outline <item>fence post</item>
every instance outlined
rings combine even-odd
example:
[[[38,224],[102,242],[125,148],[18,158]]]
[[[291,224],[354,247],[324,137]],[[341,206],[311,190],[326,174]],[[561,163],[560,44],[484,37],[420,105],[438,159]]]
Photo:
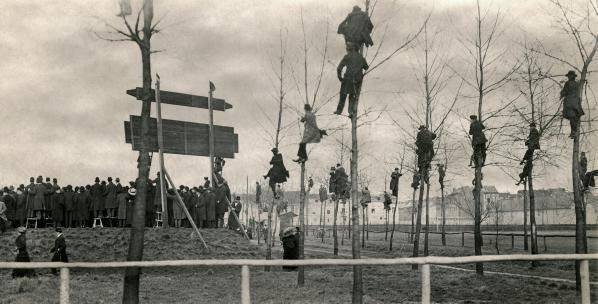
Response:
[[[462,232],[462,240],[461,244],[462,242],[462,247],[464,247],[465,241],[465,232]]]
[[[69,268],[64,267],[60,269],[60,304],[68,304],[70,303],[69,298]]]
[[[243,265],[245,266],[242,266],[241,275],[241,292],[242,304],[249,304],[251,303],[250,292],[250,279],[249,268],[247,265]]]
[[[511,249],[514,249],[514,242],[515,244],[514,238],[514,234],[511,234],[511,241],[512,245]]]
[[[590,294],[589,273],[589,261],[587,260],[582,260],[580,263],[580,267],[581,287],[581,304],[589,304],[591,303],[590,298]]]
[[[431,296],[430,295],[431,291],[430,282],[430,264],[425,264],[421,265],[421,289],[421,303],[425,304],[429,304],[431,300]]]

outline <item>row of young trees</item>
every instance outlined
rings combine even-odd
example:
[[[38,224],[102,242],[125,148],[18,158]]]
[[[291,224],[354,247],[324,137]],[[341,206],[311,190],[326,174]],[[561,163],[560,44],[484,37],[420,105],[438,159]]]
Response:
[[[422,124],[439,135],[434,146],[445,156],[439,161],[445,165],[445,170],[460,166],[449,161],[468,158],[461,156],[455,157],[446,147],[460,137],[458,123],[465,113],[454,110],[457,103],[470,112],[476,112],[480,121],[489,126],[486,130],[489,139],[488,150],[498,160],[485,164],[505,166],[506,160],[516,161],[515,156],[498,148],[506,142],[518,142],[522,140],[517,134],[523,123],[536,122],[544,142],[555,144],[553,149],[544,149],[533,159],[547,166],[560,165],[551,157],[566,149],[554,143],[563,134],[558,126],[560,108],[552,95],[560,86],[561,71],[566,68],[578,71],[583,88],[578,91],[588,110],[592,107],[586,94],[589,83],[590,67],[598,47],[598,32],[592,29],[598,17],[598,6],[595,0],[567,5],[557,0],[549,0],[556,9],[556,22],[573,43],[568,49],[576,49],[577,58],[571,57],[568,52],[558,54],[546,49],[537,41],[521,43],[522,56],[513,57],[511,43],[501,45],[499,41],[504,31],[504,15],[499,11],[493,13],[476,2],[474,17],[474,29],[456,39],[462,47],[463,57],[449,59],[442,52],[442,45],[433,44],[439,31],[429,33],[435,21],[428,16],[417,30],[398,40],[386,36],[386,29],[383,24],[376,24],[376,28],[385,28],[374,51],[361,51],[371,67],[365,76],[369,79],[379,67],[393,63],[391,59],[418,45],[418,79],[422,86],[422,117],[411,116],[411,126],[405,126],[397,120],[392,120],[403,132],[406,138],[414,139],[413,127]],[[146,186],[151,163],[147,144],[151,103],[151,37],[159,31],[154,20],[153,0],[143,0],[141,7],[130,21],[131,11],[124,8],[120,15],[125,29],[107,23],[112,35],[99,37],[109,41],[133,41],[141,51],[143,93],[141,114],[142,120],[142,145],[138,162],[138,187],[128,261],[142,260]],[[310,104],[318,111],[337,96],[320,90],[331,61],[328,54],[328,35],[316,52],[319,56],[315,81],[308,77],[309,65],[312,61],[309,52],[309,44],[302,16],[303,42],[303,77],[297,76],[293,66],[287,65],[285,31],[281,31],[277,99],[278,111],[274,144],[278,146],[285,130],[291,129],[292,124],[282,124],[284,108],[298,113],[297,107],[285,100],[288,88],[293,87],[305,98],[296,102]],[[350,165],[352,225],[352,257],[360,259],[359,202],[358,192],[360,149],[358,127],[373,123],[387,109],[366,107],[351,117]],[[576,218],[576,253],[587,253],[584,195],[580,186],[579,157],[580,145],[591,131],[592,117],[588,115],[581,121],[582,125],[574,134],[571,156],[571,168]],[[475,255],[481,255],[481,216],[483,170],[482,166],[474,166],[474,189]],[[421,228],[421,213],[425,190],[427,208],[430,187],[428,170],[424,169],[420,174],[419,182],[412,184],[413,190],[419,189],[416,230],[414,234],[414,257],[419,254],[419,232]],[[125,273],[123,303],[138,303],[140,268],[128,268]],[[527,179],[532,230],[532,253],[536,253],[534,213],[533,174],[530,169]],[[353,266],[353,303],[361,303],[363,296],[361,266]],[[305,194],[304,180],[305,168],[303,163],[301,170],[301,212],[303,218]],[[376,2],[365,1],[365,11],[374,18]],[[298,279],[299,285],[303,284],[304,275],[301,269]],[[475,266],[479,275],[483,273],[482,263]],[[365,90],[358,95],[358,100],[368,96]],[[345,123],[330,128],[340,130]],[[285,83],[285,75],[290,75],[291,81]],[[400,159],[402,165],[406,156],[404,152]],[[579,264],[576,273],[579,288]],[[385,47],[395,41],[401,41],[390,47]],[[428,247],[426,240],[424,250],[425,255]],[[475,110],[470,106],[475,99]],[[453,93],[440,93],[445,90]]]

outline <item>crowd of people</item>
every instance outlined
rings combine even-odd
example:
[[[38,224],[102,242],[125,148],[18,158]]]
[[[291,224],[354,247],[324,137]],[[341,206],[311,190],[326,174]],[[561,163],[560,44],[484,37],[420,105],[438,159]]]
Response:
[[[35,180],[32,176],[28,185],[21,184],[15,189],[13,185],[0,188],[0,231],[5,233],[6,229],[27,226],[28,222],[36,222],[36,227],[90,227],[100,218],[103,225],[126,227],[131,225],[137,193],[135,182],[130,182],[124,187],[119,178],[108,177],[106,182],[97,177],[93,184],[77,186],[68,185],[63,187],[59,185],[57,178],[45,178],[45,184],[42,176],[38,176]],[[179,204],[175,189],[167,189],[165,197],[168,218],[161,219],[162,205],[160,175],[154,179],[149,179],[145,204],[147,228],[156,226],[159,221],[168,221],[169,225],[175,227],[192,227],[184,209],[188,211],[193,220],[199,228],[221,228],[225,226],[224,219],[230,208],[237,216],[230,214],[226,227],[235,230],[240,228],[238,220],[242,205],[238,196],[232,201],[230,188],[224,178],[212,187],[206,177],[203,185],[195,187],[181,186],[176,190],[184,204]]]

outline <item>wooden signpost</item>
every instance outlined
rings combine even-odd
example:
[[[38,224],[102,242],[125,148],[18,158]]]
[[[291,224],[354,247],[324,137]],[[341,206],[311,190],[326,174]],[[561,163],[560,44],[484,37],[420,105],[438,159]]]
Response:
[[[177,188],[165,167],[163,153],[186,155],[205,156],[210,156],[211,174],[213,178],[214,156],[225,158],[234,158],[234,154],[238,152],[238,135],[234,133],[234,128],[230,127],[213,125],[213,110],[224,111],[233,107],[224,100],[211,97],[216,87],[210,81],[209,97],[199,96],[160,90],[160,78],[157,74],[156,90],[152,90],[153,99],[151,101],[156,103],[157,118],[151,118],[149,124],[149,131],[148,148],[150,152],[159,152],[161,200],[162,200],[163,220],[168,221],[165,197],[167,181],[175,190]],[[162,120],[161,115],[161,103],[205,109],[209,109],[210,115],[209,124],[196,123],[173,120]],[[131,115],[129,121],[124,121],[125,137],[125,142],[131,144],[133,150],[141,150],[141,117]],[[208,248],[200,232],[180,196],[176,192],[176,198],[184,212],[206,249]],[[130,95],[141,101],[141,87],[125,91]],[[243,226],[232,209],[230,210],[247,238]],[[214,177],[211,185],[215,185]],[[230,202],[226,200],[230,207]]]

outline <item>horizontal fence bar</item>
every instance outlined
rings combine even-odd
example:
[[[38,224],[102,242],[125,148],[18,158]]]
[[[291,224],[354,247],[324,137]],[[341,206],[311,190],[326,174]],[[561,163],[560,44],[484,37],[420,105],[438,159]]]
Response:
[[[565,238],[569,238],[569,237],[573,238],[576,236],[573,234],[549,234],[537,233],[538,237],[546,237]],[[501,236],[518,236],[522,237],[526,235],[522,233],[517,233],[499,232],[498,235]],[[473,231],[451,232],[447,231],[443,234],[448,235],[459,235],[463,233],[468,234],[472,234],[476,233]],[[497,234],[494,232],[485,231],[487,232],[482,232],[482,235],[487,236],[494,236]],[[368,232],[366,228],[366,232],[375,233],[385,233],[388,231],[382,230],[369,230]],[[408,231],[403,231],[395,230],[395,233],[410,234],[412,233]],[[441,235],[443,232],[433,231],[429,231],[428,234],[434,234]],[[586,238],[591,239],[598,238],[598,236],[587,235]],[[425,230],[421,230],[420,234],[425,234]],[[331,230],[333,229],[327,228],[325,230]],[[530,235],[528,232],[527,236],[530,237]],[[311,230],[317,231],[317,229],[313,229]],[[389,233],[393,230],[388,230]]]
[[[462,264],[482,262],[525,261],[560,260],[566,260],[570,261],[581,260],[598,260],[598,253],[593,254],[547,254],[529,255],[525,254],[448,257],[433,256],[423,257],[412,257],[388,259],[379,258],[361,259],[317,259],[295,260],[272,260],[250,259],[212,260],[177,260],[143,261],[103,262],[76,262],[72,263],[50,262],[0,262],[0,269],[4,269],[21,268],[25,269],[42,268],[60,268],[64,267],[73,268],[114,268],[137,267],[166,267],[189,266],[318,266],[322,265],[327,266],[379,265],[427,264]]]

